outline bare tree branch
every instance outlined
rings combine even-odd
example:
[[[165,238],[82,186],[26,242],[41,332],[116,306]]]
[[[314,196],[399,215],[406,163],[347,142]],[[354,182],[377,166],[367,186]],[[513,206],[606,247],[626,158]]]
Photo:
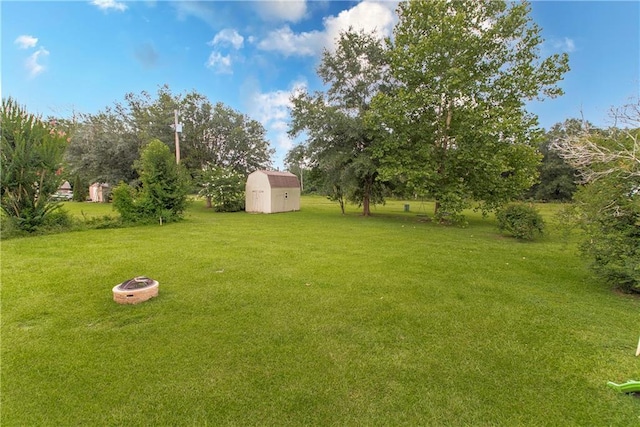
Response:
[[[579,134],[558,139],[552,142],[550,147],[568,163],[579,171],[584,183],[591,182],[606,176],[616,174],[623,178],[640,177],[640,147],[639,143],[640,127],[640,101],[619,108],[613,109],[610,114],[614,124],[609,130],[601,131],[590,129],[587,122],[583,121],[583,128]]]

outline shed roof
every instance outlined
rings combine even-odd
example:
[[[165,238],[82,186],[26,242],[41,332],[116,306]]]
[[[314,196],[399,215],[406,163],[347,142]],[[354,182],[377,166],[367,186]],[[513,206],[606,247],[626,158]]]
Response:
[[[268,176],[269,183],[271,188],[298,188],[300,185],[297,176],[293,174],[288,172],[268,171],[259,171],[264,174]]]

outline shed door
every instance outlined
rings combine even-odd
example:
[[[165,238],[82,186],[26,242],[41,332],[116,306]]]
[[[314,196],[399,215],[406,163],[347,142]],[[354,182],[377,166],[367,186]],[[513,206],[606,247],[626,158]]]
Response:
[[[264,199],[264,191],[260,190],[253,190],[252,192],[253,206],[253,210],[259,212],[265,212],[264,205],[263,207]]]

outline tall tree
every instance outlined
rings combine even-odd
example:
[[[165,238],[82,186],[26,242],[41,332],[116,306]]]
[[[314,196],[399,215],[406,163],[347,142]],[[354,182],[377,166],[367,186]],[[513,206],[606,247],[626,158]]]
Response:
[[[205,107],[211,110],[210,116],[200,124],[200,132],[193,136],[193,151],[199,153],[200,163],[197,167],[201,168],[208,165],[230,168],[245,176],[256,170],[269,168],[271,164],[271,156],[275,150],[270,148],[269,143],[266,138],[266,130],[259,122],[221,103],[217,103],[213,108]],[[185,126],[186,138],[189,134],[190,125],[187,120]],[[196,167],[195,163],[192,167]]]
[[[582,131],[582,121],[577,118],[568,119],[561,123],[556,123],[546,132],[543,142],[539,145],[539,149],[543,157],[539,167],[539,182],[535,184],[528,192],[528,196],[537,200],[550,201],[570,201],[577,188],[576,180],[577,171],[559,156],[559,155],[551,146],[559,139],[563,139],[570,135],[574,135]]]
[[[134,163],[138,158],[142,142],[137,136],[128,122],[129,118],[110,108],[96,114],[80,115],[80,121],[73,135],[66,154],[66,158],[71,168],[71,173],[80,177],[81,181],[117,184],[121,181],[132,183],[137,180],[138,174],[134,167]]]
[[[54,124],[45,122],[22,107],[12,98],[3,99],[0,111],[0,136],[1,140],[0,155],[1,162],[0,181],[0,205],[5,213],[20,229],[30,232],[36,231],[39,226],[43,224],[49,214],[60,205],[51,201],[50,197],[59,187],[62,182],[61,171],[68,136],[65,132],[56,128]]]
[[[541,132],[537,127],[537,118],[526,110],[525,102],[534,98],[555,97],[563,92],[556,84],[568,69],[568,58],[566,54],[540,58],[540,28],[529,18],[530,8],[527,2],[485,1],[416,1],[401,2],[398,9],[399,21],[389,42],[391,75],[396,89],[376,99],[370,118],[387,137],[377,153],[382,164],[385,177],[402,175],[418,194],[432,197],[436,200],[435,215],[439,218],[460,218],[458,214],[476,200],[483,211],[493,209],[531,187],[537,174],[538,155],[535,150]]]
[[[125,100],[96,114],[82,116],[68,153],[68,159],[75,173],[79,173],[86,180],[107,182],[113,184],[122,181],[133,184],[139,177],[133,163],[139,157],[141,148],[154,138],[163,142],[175,157],[175,110],[179,110],[179,119],[183,126],[180,135],[181,162],[195,177],[207,165],[230,167],[245,176],[257,169],[270,167],[273,150],[269,146],[264,127],[258,122],[220,103],[212,105],[206,97],[194,91],[184,94],[174,95],[167,85],[159,87],[156,98],[144,91],[138,94],[130,93],[125,95]]]
[[[174,111],[178,110],[182,129],[180,140],[181,161],[190,171],[199,171],[208,165],[230,167],[245,176],[258,169],[270,167],[272,151],[266,138],[266,131],[260,123],[237,111],[221,103],[213,105],[205,96],[195,91],[175,96],[166,85],[159,88],[157,96],[154,100],[148,93],[143,92],[139,95],[129,94],[125,97],[126,105],[120,105],[119,109],[127,112],[131,120],[131,127],[135,129],[140,140],[147,140],[151,137],[162,140],[175,154]]]
[[[289,134],[294,137],[303,133],[307,134],[306,150],[313,166],[321,170],[325,180],[325,187],[333,189],[329,193],[329,197],[342,203],[344,194],[350,200],[362,206],[364,216],[370,215],[370,205],[383,200],[382,195],[383,187],[378,175],[378,162],[373,155],[373,149],[378,139],[365,120],[372,99],[379,91],[384,90],[387,69],[384,44],[376,35],[350,30],[340,35],[335,52],[325,50],[317,73],[328,87],[326,93],[317,92],[313,96],[303,92],[293,98],[292,121]]]

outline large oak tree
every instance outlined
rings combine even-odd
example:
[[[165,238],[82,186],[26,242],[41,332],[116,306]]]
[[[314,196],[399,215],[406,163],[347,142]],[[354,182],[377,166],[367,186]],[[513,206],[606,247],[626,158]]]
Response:
[[[415,194],[436,199],[435,217],[457,219],[461,211],[476,201],[484,212],[493,209],[531,187],[536,177],[539,158],[536,148],[541,131],[537,128],[537,117],[526,110],[526,101],[561,95],[563,91],[556,85],[568,68],[568,58],[566,54],[541,57],[540,28],[529,18],[530,6],[527,2],[485,1],[415,1],[402,2],[398,7],[399,20],[389,44],[389,62],[394,91],[377,96],[370,118],[387,137],[376,153],[386,177],[401,176],[409,183]]]

